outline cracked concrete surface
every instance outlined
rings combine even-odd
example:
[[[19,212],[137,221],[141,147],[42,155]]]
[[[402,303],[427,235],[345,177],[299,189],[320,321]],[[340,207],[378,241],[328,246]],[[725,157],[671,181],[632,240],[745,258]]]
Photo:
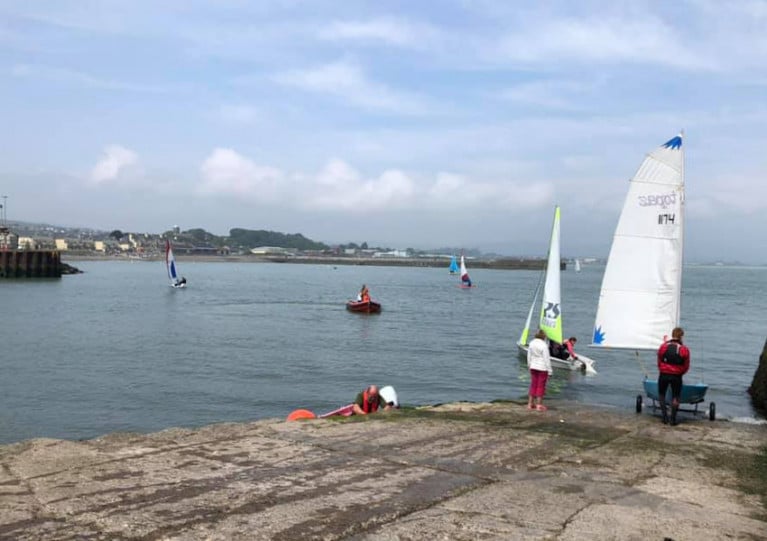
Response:
[[[218,424],[195,430],[172,429],[150,435],[116,434],[81,442],[40,439],[0,447],[0,539],[28,540],[134,539],[138,540],[337,539],[401,540],[406,539],[675,539],[767,539],[767,513],[759,494],[747,494],[731,462],[755,457],[767,443],[767,427],[691,419],[672,429],[652,417],[553,402],[548,412],[529,412],[520,403],[456,404],[342,420],[318,420],[290,423],[272,420],[243,424]]]

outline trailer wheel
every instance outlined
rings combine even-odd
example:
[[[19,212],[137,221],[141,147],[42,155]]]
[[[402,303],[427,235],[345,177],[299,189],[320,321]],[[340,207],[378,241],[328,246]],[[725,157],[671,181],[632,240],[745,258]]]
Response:
[[[709,406],[709,419],[710,421],[714,421],[716,416],[716,406],[714,402],[711,402]]]
[[[641,413],[643,405],[643,399],[641,394],[636,396],[636,413]]]

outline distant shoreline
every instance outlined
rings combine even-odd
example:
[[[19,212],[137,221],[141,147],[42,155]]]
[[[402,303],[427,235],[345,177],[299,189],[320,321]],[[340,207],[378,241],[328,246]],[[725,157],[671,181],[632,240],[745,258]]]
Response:
[[[447,268],[450,260],[443,258],[382,258],[360,257],[275,256],[237,255],[221,256],[176,254],[177,261],[229,263],[282,263],[295,264],[371,266],[385,266]],[[544,268],[546,260],[527,258],[498,258],[496,259],[473,259],[468,261],[469,269],[535,270],[540,270]],[[62,253],[62,259],[68,262],[87,261],[159,262],[163,260],[162,256],[136,257],[97,255],[73,254]],[[562,270],[567,269],[564,260],[561,265]]]

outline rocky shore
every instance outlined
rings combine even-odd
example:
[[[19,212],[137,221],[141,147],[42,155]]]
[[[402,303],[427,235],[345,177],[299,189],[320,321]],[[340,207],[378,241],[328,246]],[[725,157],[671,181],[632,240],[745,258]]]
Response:
[[[523,403],[453,404],[344,419],[289,422],[278,420],[214,425],[195,430],[171,429],[151,435],[115,434],[87,441],[35,440],[0,447],[0,539],[27,540],[131,539],[143,540],[362,539],[601,539],[639,540],[760,539],[767,537],[767,426],[685,418],[678,427],[663,426],[656,417],[553,401],[548,412],[528,412]]]

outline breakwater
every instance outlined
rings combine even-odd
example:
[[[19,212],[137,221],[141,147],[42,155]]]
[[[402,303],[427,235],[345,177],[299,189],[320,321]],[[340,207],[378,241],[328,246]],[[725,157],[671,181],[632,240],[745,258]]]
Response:
[[[0,278],[57,278],[61,277],[63,268],[60,257],[60,253],[56,251],[34,250],[25,250],[21,251],[11,250],[0,252]]]
[[[443,258],[423,258],[419,257],[409,258],[351,257],[324,257],[302,256],[258,256],[259,260],[278,263],[313,264],[339,265],[377,266],[422,267],[447,268],[450,261]],[[467,266],[471,269],[536,270],[544,269],[547,261],[543,259],[509,258],[500,258],[496,259],[473,259],[467,261]],[[560,264],[561,270],[566,270],[566,261],[562,260]]]

